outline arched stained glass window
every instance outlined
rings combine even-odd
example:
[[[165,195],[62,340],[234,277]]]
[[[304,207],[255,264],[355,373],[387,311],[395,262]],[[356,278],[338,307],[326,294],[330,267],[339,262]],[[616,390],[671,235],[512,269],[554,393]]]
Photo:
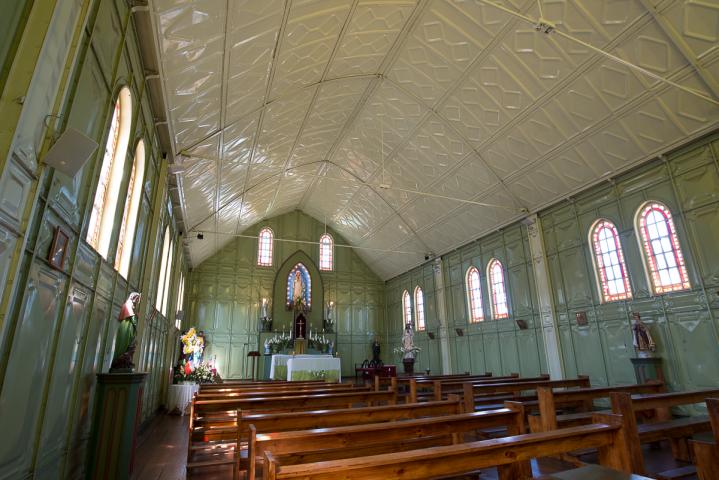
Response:
[[[421,331],[426,329],[425,317],[424,304],[424,296],[423,291],[421,287],[417,286],[414,291],[415,307],[416,330]]]
[[[479,271],[476,267],[472,266],[467,270],[466,277],[466,287],[468,302],[470,323],[479,322],[483,320],[483,314],[482,297]]]
[[[598,219],[590,231],[590,240],[593,247],[594,255],[593,260],[601,298],[602,302],[608,302],[632,298],[632,293],[618,232],[614,224],[606,219]]]
[[[144,177],[145,157],[145,149],[143,140],[140,140],[137,145],[129,182],[124,210],[118,242],[117,251],[115,262],[115,269],[118,270],[123,277],[127,278],[128,274],[137,223],[137,219]]]
[[[321,236],[319,241],[320,245],[319,268],[320,270],[329,271],[333,270],[333,252],[334,244],[333,239],[331,235],[326,233]]]
[[[265,227],[260,230],[258,237],[258,257],[257,264],[260,266],[272,266],[273,242],[273,232],[269,227]]]
[[[655,294],[660,294],[675,291],[689,289],[690,284],[683,256],[670,210],[664,205],[658,202],[648,202],[638,210],[636,221],[640,239],[640,246],[644,255],[644,260],[648,278]]]
[[[493,318],[496,319],[509,318],[508,303],[503,267],[500,261],[496,259],[492,259],[488,265],[488,275],[491,297],[491,303]]]
[[[405,290],[402,297],[403,319],[404,323],[403,328],[408,324],[411,324],[411,301],[410,296],[407,290]]]
[[[86,240],[103,258],[107,258],[108,251],[113,229],[120,188],[123,176],[126,153],[130,135],[132,111],[132,101],[130,91],[127,87],[123,87],[120,91],[116,100],[102,162],[100,170],[100,174],[91,211]]]

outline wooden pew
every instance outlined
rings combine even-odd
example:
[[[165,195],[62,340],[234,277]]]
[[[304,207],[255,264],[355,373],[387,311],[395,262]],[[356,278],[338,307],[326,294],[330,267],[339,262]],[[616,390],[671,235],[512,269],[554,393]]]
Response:
[[[461,381],[451,380],[447,381],[433,382],[432,391],[434,400],[442,399],[450,394],[458,394],[463,395],[464,391],[464,384],[471,381],[472,383],[486,385],[486,384],[507,383],[550,380],[549,374],[542,374],[536,377],[521,377],[516,373],[513,374],[506,376],[486,378],[477,380],[465,380]]]
[[[689,442],[692,448],[698,476],[700,480],[714,480],[719,479],[719,398],[708,398],[706,401],[707,408],[712,429],[712,437],[709,439],[693,439]]]
[[[193,400],[192,404],[188,429],[189,433],[187,456],[187,467],[188,471],[194,468],[212,465],[220,465],[233,464],[237,459],[230,455],[235,449],[233,445],[221,450],[225,457],[214,460],[193,459],[193,446],[192,433],[199,418],[204,421],[213,416],[215,421],[224,422],[236,421],[237,417],[246,411],[266,412],[270,411],[283,412],[292,412],[316,409],[320,407],[329,409],[351,407],[356,404],[372,405],[382,403],[396,405],[396,392],[390,390],[377,392],[369,391],[296,395],[205,400]],[[214,452],[217,457],[219,452]]]
[[[537,407],[539,415],[529,415],[529,421],[530,431],[535,432],[546,431],[586,424],[591,421],[591,413],[594,407],[593,402],[601,398],[608,398],[612,392],[624,392],[632,394],[642,394],[661,393],[666,391],[665,385],[661,382],[652,381],[645,384],[602,387],[595,387],[556,391],[552,387],[542,386],[537,387],[537,401],[522,402],[527,412]],[[556,415],[559,407],[570,407],[580,412],[560,415]]]
[[[455,397],[451,400],[418,404],[409,404],[387,405],[376,407],[367,407],[347,408],[328,410],[315,410],[286,413],[264,413],[242,412],[239,418],[240,430],[239,434],[241,442],[247,439],[248,428],[250,424],[255,425],[256,431],[260,433],[310,429],[348,425],[412,419],[416,418],[449,415],[461,413],[463,406],[459,398]],[[237,438],[237,421],[230,424],[209,422],[201,427],[196,427],[191,434],[194,441],[229,441],[234,442]]]
[[[719,395],[719,388],[693,391],[668,393],[631,395],[623,392],[614,392],[610,394],[612,409],[614,413],[622,415],[629,451],[629,455],[633,471],[639,474],[644,474],[645,469],[641,447],[641,443],[650,443],[668,439],[672,442],[672,450],[675,458],[689,460],[688,447],[686,440],[695,433],[708,431],[712,428],[709,418],[705,416],[688,417],[672,419],[668,409],[677,406],[704,402],[707,397]],[[655,411],[657,420],[650,423],[637,424],[636,412]]]
[[[363,404],[368,405],[380,403],[396,404],[396,392],[391,390],[379,392],[369,391],[295,395],[261,397],[197,400],[193,402],[194,414],[199,416],[236,411],[236,409],[258,411],[301,411],[316,407],[333,408],[351,406],[355,404]]]
[[[271,381],[249,382],[230,382],[211,384],[200,384],[200,392],[208,391],[245,388],[264,387],[272,387],[279,386],[277,387],[311,385],[323,385],[328,383],[321,380],[314,380],[310,381],[293,382],[281,381]]]
[[[519,399],[519,395],[525,391],[532,391],[541,386],[546,386],[554,388],[571,388],[573,387],[586,388],[590,387],[590,381],[588,376],[579,376],[578,378],[565,380],[545,380],[525,381],[509,382],[493,384],[479,384],[468,382],[463,385],[463,397],[465,404],[465,412],[474,411],[477,404],[497,401],[497,394],[513,394],[515,399]]]
[[[227,398],[256,397],[278,396],[300,394],[312,394],[340,392],[353,392],[370,391],[370,386],[357,386],[350,384],[334,384],[331,386],[308,386],[297,388],[251,389],[245,389],[215,392],[199,392],[196,396],[196,400],[203,400]]]
[[[629,461],[626,454],[625,438],[621,421],[612,415],[595,414],[594,424],[554,431],[520,435],[468,443],[352,458],[291,465],[282,465],[272,452],[265,452],[265,480],[296,479],[316,480],[343,479],[405,479],[432,478],[466,474],[485,468],[496,466],[501,480],[513,480],[527,477],[526,465],[531,458],[553,455],[584,448],[599,448],[601,465],[629,473]]]
[[[507,408],[480,412],[464,413],[438,417],[414,419],[405,421],[351,425],[331,428],[290,431],[257,435],[253,432],[249,441],[248,458],[264,457],[265,452],[269,452],[283,465],[300,463],[309,459],[316,460],[326,460],[325,454],[334,459],[356,457],[360,451],[362,455],[402,451],[409,440],[409,446],[416,447],[415,441],[424,438],[422,448],[449,443],[463,443],[463,434],[471,431],[489,428],[506,427],[510,435],[518,435],[524,433],[523,412]],[[254,468],[250,465],[250,480],[254,480]],[[528,463],[525,468],[530,472]]]
[[[362,407],[347,409],[305,411],[288,413],[270,413],[258,414],[250,412],[240,412],[238,417],[240,428],[237,427],[237,422],[231,425],[223,423],[213,424],[209,423],[202,427],[195,428],[190,434],[192,442],[190,449],[191,453],[204,453],[213,451],[218,444],[225,448],[248,440],[251,424],[256,433],[278,432],[384,422],[388,422],[426,417],[437,417],[462,413],[463,404],[456,396],[451,400],[413,404],[390,405],[375,407]],[[190,468],[206,465],[201,462],[189,462]],[[223,459],[222,465],[229,465],[234,457]]]

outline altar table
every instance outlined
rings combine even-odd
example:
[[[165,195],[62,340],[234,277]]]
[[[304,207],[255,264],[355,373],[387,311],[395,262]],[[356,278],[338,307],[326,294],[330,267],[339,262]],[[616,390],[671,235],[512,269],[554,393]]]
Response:
[[[199,384],[192,384],[174,384],[169,386],[167,397],[167,408],[170,413],[179,409],[180,414],[185,415],[187,408],[191,402],[195,392],[199,391]]]
[[[324,380],[330,382],[341,382],[341,363],[340,358],[333,357],[330,355],[281,355],[277,354],[272,356],[270,374],[270,378],[274,380],[300,381],[315,380]]]

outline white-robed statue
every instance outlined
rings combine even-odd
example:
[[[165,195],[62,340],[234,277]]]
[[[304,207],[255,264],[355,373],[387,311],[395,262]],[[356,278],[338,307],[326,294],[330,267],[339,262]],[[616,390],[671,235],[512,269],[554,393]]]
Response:
[[[305,297],[304,290],[305,292],[304,282],[302,278],[299,268],[295,273],[293,280],[292,293],[292,302],[295,303],[300,299],[300,303]]]
[[[403,359],[415,359],[415,350],[413,342],[413,334],[411,324],[408,323],[403,334],[402,339],[402,349],[404,353]]]

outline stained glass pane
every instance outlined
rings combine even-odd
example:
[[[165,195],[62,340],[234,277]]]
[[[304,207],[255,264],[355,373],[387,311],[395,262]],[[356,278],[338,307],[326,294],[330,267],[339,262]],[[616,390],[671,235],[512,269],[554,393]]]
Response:
[[[478,269],[472,266],[468,269],[466,277],[466,286],[468,298],[468,302],[470,313],[470,322],[478,322],[483,320],[483,313],[480,278]]]
[[[595,256],[595,270],[601,289],[601,295],[604,302],[631,298],[631,289],[617,230],[613,223],[606,220],[599,220],[594,226],[591,237]]]
[[[425,330],[426,326],[425,324],[424,303],[424,297],[422,289],[418,286],[415,290],[415,314],[417,323],[416,328],[418,330]]]
[[[403,315],[404,325],[411,324],[411,305],[410,296],[406,289],[403,293]]]
[[[686,268],[676,232],[671,213],[667,207],[657,202],[651,202],[642,209],[639,216],[639,228],[647,266],[655,294],[688,289],[690,285]]]
[[[319,269],[329,271],[333,270],[333,241],[332,237],[328,234],[323,234],[320,238],[320,262]]]
[[[494,319],[508,318],[509,314],[508,309],[508,304],[502,264],[496,258],[489,263],[489,272],[490,290],[492,298],[493,316]]]
[[[266,226],[260,232],[258,236],[258,265],[263,266],[272,266],[273,235],[272,230]]]

